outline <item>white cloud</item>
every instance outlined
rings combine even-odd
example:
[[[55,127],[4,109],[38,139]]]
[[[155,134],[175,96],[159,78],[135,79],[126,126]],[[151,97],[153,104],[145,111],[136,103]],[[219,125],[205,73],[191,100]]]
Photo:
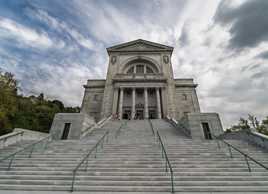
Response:
[[[47,24],[49,27],[54,29],[62,33],[69,33],[77,42],[77,43],[86,48],[91,50],[95,50],[97,46],[91,39],[86,37],[79,32],[73,27],[69,25],[65,22],[64,21],[60,21],[59,19],[54,17],[50,15],[46,12],[43,10],[39,9],[31,10],[33,9],[29,10],[28,9],[30,15],[34,18],[39,20]]]
[[[140,38],[175,46],[172,60],[175,77],[183,78],[194,78],[199,85],[197,90],[200,98],[201,107],[203,111],[219,112],[226,127],[236,122],[240,116],[246,116],[249,112],[261,117],[267,115],[268,81],[268,68],[264,59],[254,57],[267,50],[267,44],[263,43],[254,48],[239,53],[228,49],[228,44],[231,38],[228,28],[217,25],[214,21],[214,17],[221,0],[208,0],[204,1],[188,0],[174,1],[170,2],[158,0],[152,1],[132,1],[120,6],[108,1],[96,1],[72,0],[65,9],[74,15],[78,23],[75,27],[68,19],[57,17],[57,13],[51,14],[42,9],[37,9],[30,13],[32,17],[48,25],[50,29],[55,31],[59,34],[67,35],[75,40],[76,44],[69,45],[65,42],[59,47],[64,47],[64,52],[71,56],[61,65],[54,65],[49,61],[45,61],[37,67],[43,72],[47,72],[49,77],[47,81],[35,80],[36,86],[32,86],[34,93],[44,92],[52,97],[56,97],[70,105],[80,105],[83,92],[82,84],[89,78],[104,78],[107,68],[108,58],[104,47]],[[19,24],[11,20],[0,19],[0,36],[6,38],[14,38],[30,46],[42,47],[46,48],[53,47],[60,37],[53,39],[45,32],[37,31]],[[246,1],[240,0],[232,0],[229,6],[234,7],[240,6]],[[184,32],[187,39],[186,44],[182,45],[180,39]],[[79,46],[89,49],[88,53],[79,52]],[[6,63],[15,64],[11,57]],[[16,69],[14,64],[12,70]]]
[[[15,39],[19,42],[23,41],[22,42],[30,47],[47,48],[54,46],[54,43],[48,36],[45,32],[37,32],[37,31],[22,25],[12,20],[5,18],[1,18],[0,16],[0,35],[2,38],[6,38]]]

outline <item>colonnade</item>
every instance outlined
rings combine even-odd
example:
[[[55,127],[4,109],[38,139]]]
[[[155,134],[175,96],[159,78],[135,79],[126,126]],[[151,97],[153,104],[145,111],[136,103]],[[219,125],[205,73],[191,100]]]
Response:
[[[132,95],[131,112],[131,119],[134,119],[136,114],[136,88],[131,88],[132,92],[131,91]],[[147,119],[149,118],[148,101],[148,88],[138,88],[144,90],[144,118]],[[123,115],[123,109],[124,93],[126,88],[122,87],[121,89],[120,87],[119,106],[118,112],[119,114],[119,118],[122,119]],[[161,88],[154,88],[156,92],[156,96],[157,118],[161,119],[159,118],[163,117],[161,115],[161,109],[160,92]]]

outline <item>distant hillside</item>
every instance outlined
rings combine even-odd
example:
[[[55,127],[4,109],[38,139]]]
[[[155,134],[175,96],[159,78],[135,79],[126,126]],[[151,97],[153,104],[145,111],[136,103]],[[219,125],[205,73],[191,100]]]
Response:
[[[44,94],[41,93],[39,96],[28,96],[18,95],[18,82],[12,74],[7,72],[0,72],[0,135],[2,135],[12,131],[15,127],[29,129],[48,133],[53,120],[55,114],[59,112],[79,112],[81,108],[77,107],[65,107],[61,101],[57,100],[48,100],[44,98]]]

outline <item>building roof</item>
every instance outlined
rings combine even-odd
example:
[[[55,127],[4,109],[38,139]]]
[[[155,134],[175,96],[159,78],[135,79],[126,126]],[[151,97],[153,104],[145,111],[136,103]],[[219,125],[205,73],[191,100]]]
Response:
[[[107,48],[107,51],[110,56],[111,51],[112,52],[160,52],[167,51],[172,53],[173,49],[173,47],[157,43],[141,39],[138,39],[136,40],[120,44],[110,47]]]

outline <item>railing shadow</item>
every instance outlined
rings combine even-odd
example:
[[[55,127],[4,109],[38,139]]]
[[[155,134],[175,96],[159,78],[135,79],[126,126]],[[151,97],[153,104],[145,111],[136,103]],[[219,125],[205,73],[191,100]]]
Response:
[[[230,158],[234,158],[233,153],[233,151],[235,151],[237,152],[244,157],[245,162],[247,165],[248,171],[251,172],[252,172],[252,167],[251,169],[250,162],[248,161],[252,161],[256,164],[267,170],[268,170],[268,167],[263,164],[252,157],[245,153],[241,150],[233,145],[224,140],[223,138],[219,136],[215,136],[213,133],[212,135],[215,140],[216,138],[218,149],[221,149],[222,147],[220,143],[221,142],[224,144],[222,145],[226,145],[229,153]]]
[[[26,151],[29,151],[28,159],[29,158],[33,157],[32,156],[32,154],[35,148],[42,143],[44,143],[43,150],[44,152],[47,148],[48,144],[51,140],[51,135],[48,135],[48,136],[37,141],[11,154],[1,159],[0,158],[0,162],[2,162],[6,160],[10,159],[9,164],[7,170],[11,170],[10,169],[12,165],[13,161],[15,158],[17,154],[22,153]]]

